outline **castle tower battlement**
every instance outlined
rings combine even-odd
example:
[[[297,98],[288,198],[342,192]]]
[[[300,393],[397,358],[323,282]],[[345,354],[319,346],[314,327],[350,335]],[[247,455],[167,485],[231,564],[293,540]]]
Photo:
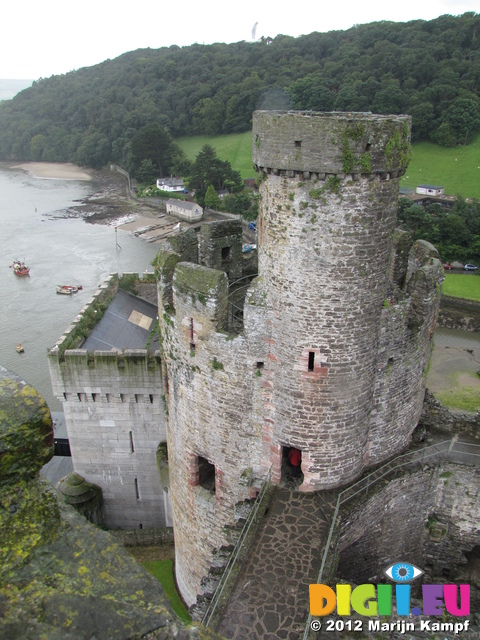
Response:
[[[322,181],[329,175],[356,177],[360,175],[381,176],[386,179],[402,176],[410,160],[410,116],[385,116],[368,113],[335,113],[289,111],[255,111],[253,118],[253,161],[257,169],[278,175],[282,173],[288,177],[301,174],[303,178],[309,179],[313,176]]]

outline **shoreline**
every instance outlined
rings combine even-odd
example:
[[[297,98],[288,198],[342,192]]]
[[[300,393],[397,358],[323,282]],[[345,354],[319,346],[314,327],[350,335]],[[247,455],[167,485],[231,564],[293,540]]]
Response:
[[[93,179],[92,174],[92,170],[87,169],[83,169],[78,166],[70,163],[36,162],[26,162],[15,165],[11,165],[9,169],[19,169],[28,173],[33,177],[41,179],[63,180],[90,181]]]

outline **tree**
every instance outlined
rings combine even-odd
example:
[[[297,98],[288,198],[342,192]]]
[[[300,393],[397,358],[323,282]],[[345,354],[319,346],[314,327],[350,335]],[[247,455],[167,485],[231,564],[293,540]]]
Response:
[[[216,210],[220,209],[221,201],[213,185],[209,185],[206,191],[204,201],[205,203],[205,207]]]
[[[85,137],[78,148],[76,156],[76,163],[82,166],[89,166],[97,169],[101,168],[107,164],[110,158],[111,148],[107,137],[97,132],[92,132],[89,136]]]
[[[144,160],[150,160],[157,170],[159,178],[170,173],[172,166],[174,157],[181,155],[178,145],[174,142],[172,137],[164,126],[153,124],[144,126],[133,136],[131,147],[133,159],[135,175]]]
[[[215,150],[209,145],[204,145],[196,157],[195,161],[192,166],[190,175],[187,180],[190,188],[201,191],[205,194],[209,185],[213,186],[216,191],[221,190],[227,187],[232,191],[241,189],[243,185],[240,173],[233,170],[229,162],[220,160],[217,156]]]
[[[431,133],[431,137],[432,141],[439,145],[447,147],[452,147],[456,146],[457,140],[454,132],[451,127],[448,123],[442,123],[436,130]]]
[[[136,171],[136,176],[140,183],[146,184],[150,184],[155,182],[158,175],[157,168],[150,159],[146,159],[141,162],[140,167]]]
[[[41,161],[42,159],[43,152],[45,148],[46,144],[46,136],[42,134],[38,134],[32,138],[30,144],[30,148],[32,160],[37,161]]]
[[[445,115],[445,121],[450,127],[456,138],[457,143],[462,144],[467,144],[472,140],[473,136],[480,128],[480,111],[478,99],[457,98],[454,102],[448,109]]]
[[[410,114],[412,117],[412,141],[424,140],[428,140],[429,136],[435,125],[435,118],[434,107],[431,102],[420,102],[420,103],[413,105],[410,110]]]

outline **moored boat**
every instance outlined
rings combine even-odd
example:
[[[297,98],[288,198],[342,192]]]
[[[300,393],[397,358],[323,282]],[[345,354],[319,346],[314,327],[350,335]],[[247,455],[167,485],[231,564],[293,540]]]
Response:
[[[15,259],[12,266],[13,266],[14,274],[18,276],[30,275],[29,274],[30,268],[26,265],[24,261],[22,261]]]
[[[57,285],[56,290],[58,294],[69,295],[70,295],[77,292],[83,288],[82,285]]]

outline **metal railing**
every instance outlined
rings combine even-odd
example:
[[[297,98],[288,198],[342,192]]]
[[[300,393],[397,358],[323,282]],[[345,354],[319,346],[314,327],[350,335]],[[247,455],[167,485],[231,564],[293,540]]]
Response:
[[[271,477],[271,467],[263,483],[257,496],[255,503],[246,520],[236,544],[232,552],[210,603],[202,619],[202,624],[208,627],[214,615],[226,585],[232,572],[239,560],[240,554],[252,525],[256,521],[259,509],[270,483]]]
[[[231,282],[228,286],[229,290],[229,320],[231,326],[235,320],[238,322],[243,322],[243,317],[244,301],[246,292],[252,281],[258,274],[251,274],[243,277]],[[241,299],[241,303],[237,303],[237,299]],[[238,286],[241,282],[245,282],[245,284]]]
[[[436,457],[442,456],[453,461],[460,456],[470,456],[473,464],[480,464],[480,446],[472,443],[458,442],[456,436],[450,440],[440,442],[399,456],[388,462],[352,485],[343,490],[338,494],[337,501],[319,571],[317,578],[317,584],[321,584],[323,573],[330,549],[331,542],[335,528],[340,506],[363,492],[368,493],[369,489],[386,477],[399,470],[408,466],[421,465],[427,460]],[[307,640],[310,630],[312,616],[309,612],[302,640]],[[460,450],[461,446],[467,449],[475,448],[475,451]],[[461,463],[467,463],[463,459]]]

